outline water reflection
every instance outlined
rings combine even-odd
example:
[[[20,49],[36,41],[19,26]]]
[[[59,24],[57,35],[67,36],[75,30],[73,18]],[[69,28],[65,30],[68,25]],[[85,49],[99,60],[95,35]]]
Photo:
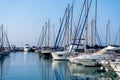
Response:
[[[70,68],[72,68],[71,71],[71,78],[73,79],[82,80],[80,79],[85,80],[96,80],[97,78],[101,76],[101,73],[99,68],[97,67],[85,67],[81,65],[75,65],[77,66],[73,65],[74,66]]]
[[[87,80],[85,79],[94,80],[98,79],[96,78],[100,76],[99,68],[97,67],[92,68],[94,67],[85,67],[81,65],[72,64],[66,61],[53,61],[52,64],[52,70],[53,68],[55,75],[56,73],[56,78],[59,78],[57,79],[56,80],[60,79],[58,80]]]
[[[114,72],[114,71],[103,73],[104,72],[100,72],[100,69],[97,67],[85,67],[81,65],[79,65],[73,64],[68,61],[55,61],[51,59],[45,58],[39,55],[40,54],[32,53],[27,53],[20,52],[16,53],[11,53],[10,56],[0,59],[0,71],[1,73],[0,80],[102,80],[119,80],[119,79],[115,73]]]
[[[53,80],[52,77],[51,64],[51,59],[47,59],[41,56],[41,55],[37,55],[39,56],[39,64],[40,74],[41,72],[40,80]]]
[[[9,68],[9,62],[10,64],[9,60],[9,56],[8,55],[6,56],[1,56],[0,59],[0,80],[3,80],[5,76],[6,75]]]
[[[53,61],[52,64],[52,68],[54,76],[54,79],[57,80],[69,80],[69,72],[67,71],[69,71],[67,67],[68,63],[68,61]]]
[[[55,76],[55,80],[119,80],[120,78],[118,78],[118,77],[115,73],[114,71],[102,72],[99,67],[85,67],[81,65],[79,65],[73,64],[67,61],[54,61],[53,60],[52,65],[53,72]]]

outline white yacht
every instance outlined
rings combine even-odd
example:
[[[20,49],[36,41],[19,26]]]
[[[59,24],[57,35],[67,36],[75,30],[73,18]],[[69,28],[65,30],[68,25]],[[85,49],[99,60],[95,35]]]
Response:
[[[110,50],[114,49],[116,47],[109,46],[95,53],[90,53],[86,54],[84,53],[76,57],[72,57],[72,56],[69,57],[69,61],[74,62],[78,64],[81,64],[85,66],[100,66],[100,62],[99,64],[100,61],[105,59],[110,60],[108,59],[113,59],[114,57]]]
[[[24,52],[26,52],[30,51],[30,49],[29,44],[25,44],[24,48]]]
[[[55,52],[52,52],[52,56],[54,60],[68,60],[68,58],[67,58],[69,54],[69,52],[67,51],[59,51]]]
[[[61,51],[56,51],[52,52],[52,56],[53,60],[68,60],[68,57],[69,53],[68,48],[67,50]]]
[[[59,51],[53,52],[52,53],[53,60],[68,60],[68,57],[72,54],[75,55],[78,53],[74,51],[73,50],[71,54],[70,53],[72,46],[72,44],[69,48],[68,46],[68,49],[63,51]]]

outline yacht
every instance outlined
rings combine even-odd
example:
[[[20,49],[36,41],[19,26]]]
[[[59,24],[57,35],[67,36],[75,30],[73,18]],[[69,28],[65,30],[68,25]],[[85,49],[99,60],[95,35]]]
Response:
[[[58,51],[52,52],[53,61],[54,60],[68,60],[68,57],[71,55],[77,55],[77,52],[73,51],[71,51],[72,45],[69,47],[67,47],[69,48],[63,51]],[[72,52],[71,54],[69,53]]]
[[[52,52],[52,56],[53,60],[68,60],[68,58],[67,58],[69,54],[68,48],[67,50],[60,51],[56,51]]]
[[[68,58],[67,58],[69,54],[69,52],[67,51],[59,51],[55,52],[52,52],[52,56],[54,60],[68,60]]]
[[[25,44],[24,48],[24,52],[29,52],[30,50],[29,44]]]
[[[111,50],[115,48],[116,47],[109,46],[95,53],[90,53],[86,54],[84,53],[79,55],[75,57],[71,56],[69,57],[69,61],[72,62],[79,64],[81,64],[85,66],[101,66],[100,62],[101,60],[105,60],[114,59],[114,57],[111,51]]]

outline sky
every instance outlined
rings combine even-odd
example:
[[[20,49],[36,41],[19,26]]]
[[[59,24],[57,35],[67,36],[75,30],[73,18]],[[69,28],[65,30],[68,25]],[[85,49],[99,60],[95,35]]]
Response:
[[[60,19],[63,15],[66,7],[67,7],[68,4],[72,4],[73,0],[0,0],[0,24],[3,24],[7,32],[9,40],[12,45],[20,46],[24,46],[26,43],[30,44],[30,46],[36,45],[41,32],[42,27],[49,18],[51,27],[55,24],[55,27],[56,35],[59,28],[60,23]],[[107,21],[110,20],[111,34],[111,44],[113,44],[115,40],[115,37],[120,26],[120,11],[119,7],[120,3],[120,0],[98,0],[98,4],[97,19],[97,24],[98,32],[99,32],[102,43],[105,44],[105,40],[106,30]],[[75,0],[74,5],[74,14],[73,19],[76,23],[78,15],[78,14],[81,8],[82,4],[84,0]],[[89,21],[91,21],[94,16],[94,1],[96,0],[93,0],[92,6],[90,10],[90,17]],[[89,24],[90,26],[90,23]]]

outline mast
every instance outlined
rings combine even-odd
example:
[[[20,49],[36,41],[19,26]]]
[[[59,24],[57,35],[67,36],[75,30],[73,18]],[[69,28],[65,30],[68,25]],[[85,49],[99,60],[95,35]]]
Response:
[[[110,20],[108,20],[106,31],[106,46],[109,45],[110,45]]]
[[[88,17],[86,18],[85,29],[85,35],[86,33],[85,38],[85,46],[87,46],[88,44]],[[85,15],[87,15],[88,9],[88,0],[86,0],[85,7]],[[85,47],[85,53],[87,53],[87,48]]]
[[[109,32],[108,36],[109,34],[109,41],[108,45],[110,45],[110,20],[108,20],[108,22]]]
[[[70,41],[72,44],[72,32],[73,20],[73,9],[74,5],[73,4],[74,4],[74,0],[73,1],[72,5],[71,10],[71,18],[70,31]]]
[[[53,24],[53,42],[55,42],[55,30],[54,27],[55,29],[55,24]]]
[[[81,27],[81,32],[79,36],[78,44],[79,44],[81,40],[80,40],[83,33],[84,28],[86,23],[86,19],[87,19],[90,8],[92,1],[92,0],[89,2],[88,12],[87,10],[87,15],[85,15],[85,18],[82,26]],[[77,50],[79,46],[80,45],[77,45]]]
[[[65,21],[61,34],[63,34],[64,36],[64,44],[65,50],[66,48],[69,43],[69,32],[68,28],[69,26],[68,19],[69,15],[68,17],[69,11],[69,3],[68,6],[66,9],[66,14],[65,12],[66,17],[65,15]],[[62,36],[63,35],[61,35],[61,36]]]
[[[70,14],[70,6],[69,8],[70,5],[68,3],[68,7],[67,18],[67,48],[68,46],[70,42],[69,43],[70,39],[69,28],[69,20],[70,16],[69,18]]]
[[[67,9],[66,7],[64,14],[64,15],[61,21],[60,22],[60,26],[56,39],[54,44],[54,48],[55,48],[59,45],[58,42],[60,41],[58,41],[60,37],[61,32],[63,23],[66,15]]]
[[[41,49],[44,45],[45,35],[44,28],[44,24],[42,27],[42,34],[41,35],[42,37],[40,43],[41,41],[40,45],[40,47]]]
[[[47,45],[47,36],[46,31],[47,33],[47,22],[45,22],[45,27],[44,31],[45,35],[45,48]]]
[[[96,45],[96,32],[97,28],[96,30],[97,24],[97,0],[95,2],[95,24],[94,22],[95,26],[95,30],[94,39],[94,45]]]
[[[91,46],[94,46],[94,17],[93,20],[91,22]]]
[[[82,8],[79,14],[80,14],[78,18],[78,21],[76,25],[74,26],[76,26],[74,36],[73,34],[74,39],[72,45],[73,43],[71,50],[73,49],[73,45],[77,43],[80,44],[78,42],[81,42],[79,41],[77,42],[76,40],[79,32],[80,32],[80,22],[82,18],[82,15],[83,13],[86,0],[84,0],[84,2],[82,6]],[[80,46],[77,46],[77,50],[78,48]]]
[[[50,40],[50,18],[48,21],[48,47],[50,47],[50,42],[49,44]]]

